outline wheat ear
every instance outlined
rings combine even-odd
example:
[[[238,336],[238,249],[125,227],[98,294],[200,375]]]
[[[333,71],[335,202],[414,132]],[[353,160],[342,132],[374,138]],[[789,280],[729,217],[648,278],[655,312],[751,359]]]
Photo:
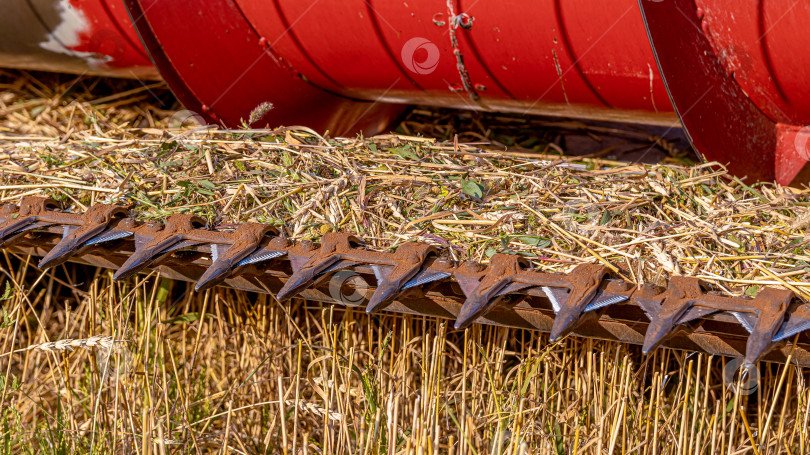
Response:
[[[88,338],[80,339],[67,339],[52,341],[31,346],[6,353],[0,354],[0,357],[26,351],[35,350],[43,352],[72,351],[78,348],[83,349],[87,349],[99,347],[108,349],[116,343],[128,342],[128,340],[115,340],[110,336],[105,336],[97,335]]]

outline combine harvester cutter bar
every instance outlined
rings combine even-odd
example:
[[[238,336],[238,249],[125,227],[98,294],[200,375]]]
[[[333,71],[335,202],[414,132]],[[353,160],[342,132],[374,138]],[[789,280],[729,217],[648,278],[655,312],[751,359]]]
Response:
[[[452,261],[441,248],[420,242],[403,243],[393,253],[366,249],[361,238],[347,233],[326,233],[319,243],[287,240],[273,226],[247,222],[228,230],[206,229],[203,219],[187,214],[173,214],[163,223],[137,221],[123,206],[96,204],[83,213],[62,212],[55,200],[26,196],[19,206],[10,203],[0,208],[0,247],[15,253],[42,257],[38,265],[43,269],[72,261],[116,270],[113,279],[124,279],[143,271],[155,270],[166,278],[196,282],[198,292],[219,284],[241,290],[273,294],[280,302],[297,297],[315,301],[337,303],[374,312],[382,310],[455,319],[455,328],[464,329],[474,322],[550,332],[552,341],[569,334],[640,344],[646,354],[662,346],[744,358],[747,367],[760,360],[784,362],[790,356],[797,365],[810,366],[810,305],[797,299],[791,291],[765,287],[755,298],[726,296],[706,290],[697,278],[673,277],[664,289],[650,285],[637,286],[609,277],[607,268],[598,264],[580,264],[566,274],[539,272],[528,260],[518,255],[495,254],[488,264]]]

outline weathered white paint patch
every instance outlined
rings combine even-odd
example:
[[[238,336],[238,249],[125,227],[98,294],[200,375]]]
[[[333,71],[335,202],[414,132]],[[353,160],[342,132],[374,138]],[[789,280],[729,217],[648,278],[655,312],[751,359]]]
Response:
[[[92,52],[75,51],[72,48],[82,45],[83,37],[86,38],[90,33],[91,28],[90,23],[82,11],[72,6],[69,0],[58,0],[57,5],[60,17],[60,24],[47,36],[47,40],[38,45],[43,48],[52,52],[64,54],[84,59],[91,67],[96,67],[103,64],[111,59],[111,57]]]

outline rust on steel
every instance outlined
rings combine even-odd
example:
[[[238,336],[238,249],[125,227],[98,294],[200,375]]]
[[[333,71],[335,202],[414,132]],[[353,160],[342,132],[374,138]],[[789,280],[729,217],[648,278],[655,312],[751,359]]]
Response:
[[[569,334],[640,344],[645,355],[662,346],[744,358],[745,365],[750,366],[759,360],[784,361],[790,356],[799,365],[810,367],[810,308],[789,290],[765,288],[754,298],[721,295],[708,289],[696,278],[672,277],[665,289],[650,285],[639,286],[609,277],[604,265],[580,264],[567,274],[546,273],[533,268],[529,260],[517,255],[495,254],[486,265],[469,261],[456,263],[439,247],[419,242],[405,243],[392,252],[367,249],[360,237],[346,233],[326,233],[318,244],[310,241],[294,242],[283,237],[275,227],[258,223],[244,223],[221,229],[206,228],[204,220],[189,214],[170,215],[164,223],[142,222],[131,217],[126,207],[96,204],[83,213],[63,212],[56,201],[38,197],[25,197],[18,206],[9,203],[0,208],[0,247],[15,253],[43,257],[39,264],[43,269],[69,261],[115,269],[114,279],[123,279],[141,271],[156,270],[168,278],[196,282],[196,291],[222,285],[249,291],[271,293],[280,301],[296,297],[351,306],[363,305],[368,313],[383,310],[456,319],[455,328],[465,328],[474,322],[550,332],[553,340]],[[345,286],[364,295],[360,302],[344,299]],[[353,281],[332,279],[347,274],[361,278]]]

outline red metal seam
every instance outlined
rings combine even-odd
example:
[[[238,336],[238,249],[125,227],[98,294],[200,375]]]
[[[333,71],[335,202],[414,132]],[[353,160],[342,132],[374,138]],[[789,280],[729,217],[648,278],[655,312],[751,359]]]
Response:
[[[518,100],[501,82],[498,78],[492,71],[489,65],[486,64],[476,44],[472,33],[461,33],[476,59],[480,62],[486,73],[491,79],[507,96],[513,100]],[[462,0],[456,0],[457,2],[458,11],[463,12]],[[473,2],[474,6],[477,2]]]
[[[594,96],[606,107],[613,107],[601,95],[584,73],[578,63],[578,58],[571,46],[571,38],[568,33],[567,28],[562,13],[561,0],[554,0],[555,10],[557,21],[560,26],[560,32],[562,35],[562,41],[568,55],[572,62],[572,65],[576,72]]]
[[[118,33],[135,52],[145,59],[150,60],[141,43],[132,42],[130,38],[128,33],[124,30],[119,22],[115,18],[114,13],[110,10],[109,6],[106,2],[102,1],[101,4],[102,7],[107,14],[110,19],[110,21],[115,28]]]
[[[759,44],[768,73],[772,76],[771,79],[779,97],[788,104],[790,104],[789,100],[776,75],[775,68],[773,64],[772,57],[768,47],[768,31],[765,24],[764,1],[760,1],[757,8],[758,20],[758,27],[760,35]]]
[[[290,24],[285,15],[278,0],[273,0],[273,4],[278,14],[279,18],[282,22],[285,28],[285,32],[297,47],[300,53],[321,75],[336,86],[345,91],[345,88],[342,84],[335,80],[311,58],[310,53],[308,53],[301,43],[293,29],[293,25]],[[243,16],[252,29],[254,29],[249,19],[243,15]],[[234,0],[234,3],[241,12],[241,9]],[[254,33],[259,33],[254,30]]]
[[[146,18],[138,0],[124,0],[128,14],[139,37],[144,47],[148,50],[149,58],[159,70],[162,77],[171,88],[173,92],[186,108],[199,114],[210,120],[214,119],[206,113],[201,102],[193,92],[191,88],[186,85],[164,51],[150,23]]]
[[[424,92],[426,90],[411,77],[403,67],[399,58],[392,52],[389,44],[382,32],[377,16],[377,13],[371,3],[372,0],[363,0],[366,6],[366,10],[369,15],[369,19],[380,43],[382,44],[385,52],[389,59],[396,67],[402,76],[407,80],[415,87],[419,90]]]

